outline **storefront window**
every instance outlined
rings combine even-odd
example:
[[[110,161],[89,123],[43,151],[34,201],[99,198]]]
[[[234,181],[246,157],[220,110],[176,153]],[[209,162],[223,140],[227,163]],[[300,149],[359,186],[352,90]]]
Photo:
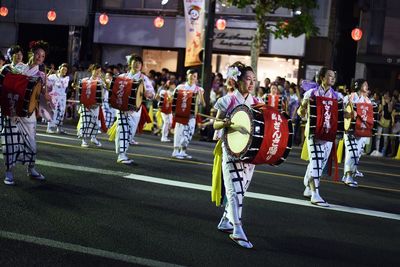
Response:
[[[102,0],[102,6],[103,8],[112,9],[140,9],[144,8],[149,9],[162,9],[177,10],[178,8],[179,0],[169,0],[168,3],[163,6],[161,4],[161,0],[108,0]]]
[[[177,71],[177,67],[178,51],[162,50],[143,49],[144,71],[147,72],[151,70],[154,70],[160,73],[162,68],[166,68],[170,70],[171,72],[175,72]]]
[[[297,83],[299,63],[299,59],[290,59],[279,57],[260,57],[258,60],[257,81],[263,82],[265,78],[269,78],[273,81],[278,76],[282,77],[291,82]],[[251,65],[251,61],[250,56],[239,55],[235,55],[213,54],[213,58],[212,62],[213,68],[213,72],[219,72],[225,77],[227,70],[228,66],[232,64],[238,60],[247,65]]]

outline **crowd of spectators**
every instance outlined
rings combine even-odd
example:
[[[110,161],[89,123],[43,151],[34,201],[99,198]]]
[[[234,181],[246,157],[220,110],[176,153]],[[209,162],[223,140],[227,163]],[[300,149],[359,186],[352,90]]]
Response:
[[[375,104],[379,106],[379,114],[378,133],[383,135],[374,136],[365,152],[377,157],[388,156],[392,157],[396,154],[399,140],[399,136],[389,136],[385,134],[400,135],[400,98],[398,89],[391,92],[387,90],[383,92],[377,88],[370,92],[370,98]],[[296,110],[301,102],[304,91],[298,84],[292,83],[282,77],[276,77],[274,81],[266,77],[262,84],[259,84],[255,92],[255,96],[261,100],[264,100],[267,94],[276,89],[283,98],[284,102],[283,107],[292,120],[294,128],[294,144],[301,145],[304,141],[304,134],[305,120],[297,115]],[[164,68],[159,72],[151,70],[146,74],[152,82],[154,88],[158,91],[162,89],[171,89],[184,82],[183,78],[175,73]],[[210,107],[208,114],[212,116],[215,111],[213,107],[217,99],[228,93],[224,78],[221,73],[216,73],[212,75],[212,85],[210,91],[209,106]],[[79,80],[90,75],[82,66],[74,66],[69,70],[70,80],[70,88],[67,94],[69,100],[77,100],[76,88]],[[197,124],[201,135],[201,140],[208,141],[212,141],[213,133],[212,120],[204,118]],[[115,65],[107,65],[103,66],[104,78],[110,80],[114,76],[128,71],[127,65],[119,64]],[[71,101],[67,103],[66,119],[72,119],[77,117],[77,110],[75,102]],[[344,95],[351,93],[350,89],[338,85],[336,89]],[[56,72],[57,68],[54,64],[50,64],[47,69],[47,73],[51,74]],[[0,55],[0,66],[5,63],[5,58]],[[157,103],[150,101],[147,105],[157,107]],[[155,123],[155,128],[154,133],[156,134],[160,131]]]

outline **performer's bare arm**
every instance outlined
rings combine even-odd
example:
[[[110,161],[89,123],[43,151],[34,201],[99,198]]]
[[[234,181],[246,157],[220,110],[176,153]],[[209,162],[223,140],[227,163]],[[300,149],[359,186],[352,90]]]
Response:
[[[248,130],[244,127],[243,126],[234,124],[231,120],[225,117],[227,115],[219,110],[218,110],[215,121],[214,120],[213,126],[215,130],[219,130],[223,128],[230,128],[243,134],[249,134]]]
[[[204,90],[200,90],[199,95],[200,99],[200,103],[203,107],[207,104],[205,104],[204,94]]]
[[[302,117],[304,117],[306,114],[308,106],[308,102],[307,100],[303,100],[297,111],[297,114]]]
[[[225,113],[219,110],[217,112],[216,119],[213,124],[213,126],[215,130],[219,130],[223,128],[228,127],[231,125],[231,121],[227,118],[225,117],[226,115]]]

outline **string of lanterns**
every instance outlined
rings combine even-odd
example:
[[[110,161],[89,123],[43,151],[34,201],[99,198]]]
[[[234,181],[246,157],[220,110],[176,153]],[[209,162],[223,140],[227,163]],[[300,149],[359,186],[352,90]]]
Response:
[[[158,16],[154,19],[153,23],[156,28],[162,28],[164,25],[165,21],[163,17],[162,16]],[[221,18],[217,20],[215,25],[218,30],[222,31],[226,28],[226,24],[227,24],[225,19]],[[106,13],[102,13],[98,18],[100,25],[107,25],[109,21],[109,17]],[[55,21],[57,17],[57,12],[53,9],[52,9],[47,12],[47,19],[51,22]],[[8,8],[4,6],[0,6],[0,16],[4,17],[8,15]]]

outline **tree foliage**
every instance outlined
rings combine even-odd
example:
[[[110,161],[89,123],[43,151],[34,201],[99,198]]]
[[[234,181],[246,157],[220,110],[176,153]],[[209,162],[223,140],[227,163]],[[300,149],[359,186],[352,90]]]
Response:
[[[252,44],[251,56],[252,60],[252,67],[256,70],[257,61],[263,41],[270,32],[276,38],[282,39],[291,36],[297,37],[303,34],[305,34],[307,38],[318,34],[318,29],[315,25],[313,17],[310,13],[311,10],[317,7],[316,0],[222,0],[221,2],[229,6],[235,6],[239,8],[244,8],[250,6],[253,8],[257,25],[257,29]],[[301,10],[301,14],[295,15],[289,18],[279,18],[275,24],[267,22],[267,15],[275,12],[279,8],[286,8],[292,10],[292,11]]]

